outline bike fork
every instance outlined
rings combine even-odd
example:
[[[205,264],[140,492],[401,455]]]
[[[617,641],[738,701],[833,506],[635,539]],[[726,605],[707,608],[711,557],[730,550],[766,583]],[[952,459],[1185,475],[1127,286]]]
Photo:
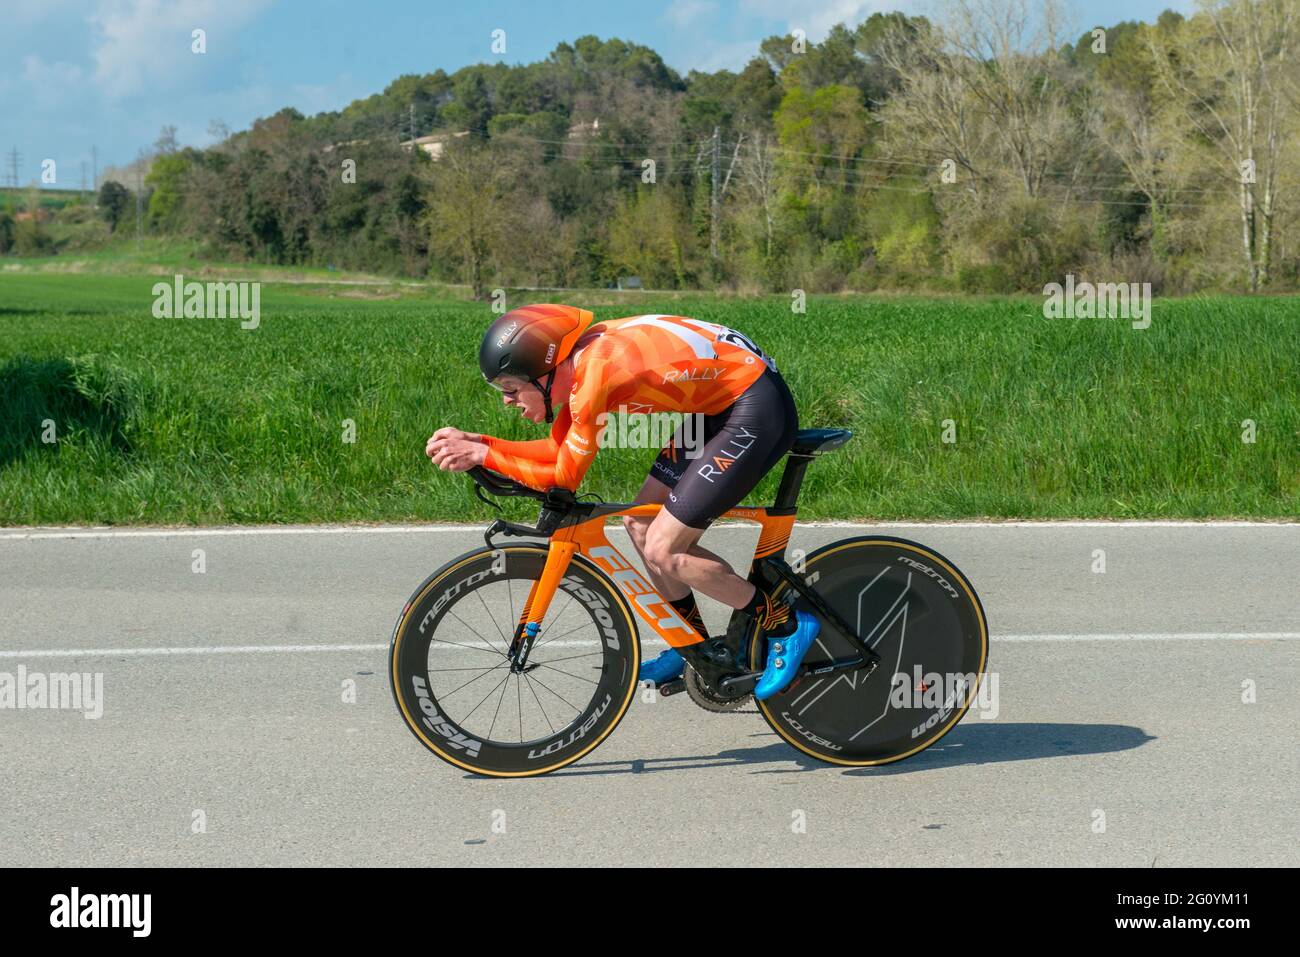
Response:
[[[560,542],[552,540],[549,544],[547,559],[542,574],[533,584],[513,636],[508,655],[511,671],[519,675],[529,670],[528,657],[537,640],[543,620],[556,591],[568,568],[572,556],[579,549],[575,542]]]

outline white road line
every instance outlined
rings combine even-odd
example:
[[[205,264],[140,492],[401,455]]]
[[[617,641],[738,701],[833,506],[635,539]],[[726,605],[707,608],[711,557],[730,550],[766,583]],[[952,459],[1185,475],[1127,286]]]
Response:
[[[429,524],[425,525],[341,526],[268,526],[189,528],[34,528],[0,533],[0,541],[56,539],[188,537],[287,535],[459,533],[485,531],[486,524]],[[1300,523],[1292,520],[1222,521],[1144,520],[1080,520],[992,521],[885,521],[873,523],[838,522],[798,522],[796,528],[842,528],[868,531],[885,528],[972,528],[987,529],[1010,528],[1095,528],[1116,529],[1139,528],[1271,528],[1300,529]],[[715,529],[752,529],[753,523],[737,519],[744,524],[716,526]]]
[[[191,656],[202,655],[376,651],[389,649],[389,643],[374,643],[305,645],[267,645],[76,649],[0,651],[0,659],[37,658]],[[1300,640],[1300,632],[1259,632],[1255,633],[1162,633],[1106,634],[1016,634],[991,636],[993,642],[1130,641],[1235,641],[1258,640]],[[583,647],[593,645],[594,641],[557,640],[546,644],[555,648]],[[449,653],[459,647],[494,649],[500,647],[485,643],[464,642],[446,649]],[[661,646],[666,643],[656,638],[641,641],[643,647]]]
[[[1300,640],[1300,632],[1259,632],[1255,633],[1162,633],[1062,634],[992,635],[992,641],[1015,642],[1108,641],[1176,641],[1180,640],[1201,641],[1222,640],[1231,641],[1258,640]]]
[[[388,643],[367,643],[363,644],[212,646],[178,647],[69,649],[12,651],[0,651],[0,658],[118,657],[169,656],[193,655],[280,653],[338,652],[369,651],[388,648]]]
[[[1292,519],[1236,520],[1109,520],[1103,519],[1081,520],[1002,520],[992,519],[984,521],[965,520],[907,521],[882,521],[873,523],[824,521],[798,522],[796,526],[820,527],[875,528],[1121,528],[1196,528],[1279,527],[1300,529],[1300,522]]]
[[[487,525],[429,525],[425,526],[354,526],[276,527],[140,529],[38,529],[0,533],[0,541],[13,540],[120,538],[257,536],[372,533],[377,534],[404,534],[426,532],[453,532],[484,531]]]

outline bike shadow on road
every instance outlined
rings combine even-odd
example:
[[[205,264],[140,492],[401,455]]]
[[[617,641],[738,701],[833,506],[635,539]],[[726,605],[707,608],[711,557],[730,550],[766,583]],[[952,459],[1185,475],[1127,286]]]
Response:
[[[752,773],[777,774],[816,771],[861,776],[885,776],[964,766],[1102,754],[1134,749],[1157,739],[1137,727],[1112,724],[1020,723],[987,723],[958,726],[939,742],[915,756],[881,767],[847,768],[812,759],[776,738],[773,732],[759,732],[753,736],[767,740],[752,747],[732,748],[713,754],[611,761],[586,761],[554,773],[552,777],[651,773],[745,766],[752,766]]]
[[[1115,724],[1041,723],[984,723],[957,726],[934,745],[919,754],[895,763],[874,768],[844,768],[846,774],[868,776],[903,774],[968,765],[995,764],[1020,761],[1104,754],[1134,749],[1157,739],[1138,727]]]

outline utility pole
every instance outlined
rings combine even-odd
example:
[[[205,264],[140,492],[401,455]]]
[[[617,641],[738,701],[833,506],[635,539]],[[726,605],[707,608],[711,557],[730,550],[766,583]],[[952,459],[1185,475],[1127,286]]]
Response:
[[[740,149],[745,137],[745,133],[740,133],[736,142],[733,152],[726,174],[723,179],[720,191],[722,198],[725,198],[726,191],[730,181],[732,174],[736,167],[740,153]]]
[[[9,184],[15,188],[19,187],[19,182],[21,163],[21,155],[15,146],[11,150],[9,154],[9,169],[8,178]]]
[[[413,152],[415,147],[416,132],[414,103],[412,101],[409,105],[409,114],[410,136]]]
[[[720,159],[720,128],[715,125],[712,138],[711,204],[711,229],[710,252],[713,259],[718,259],[719,222],[718,217],[720,196],[719,191]]]
[[[136,213],[136,233],[137,251],[139,251],[141,245],[142,225],[142,157],[137,160],[136,172],[137,188],[135,197]]]
[[[97,192],[98,188],[97,161],[97,146],[92,145],[91,155],[92,157],[92,189]]]

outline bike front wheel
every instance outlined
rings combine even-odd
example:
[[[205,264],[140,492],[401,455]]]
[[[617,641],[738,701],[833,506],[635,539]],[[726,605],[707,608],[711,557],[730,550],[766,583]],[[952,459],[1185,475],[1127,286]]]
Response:
[[[757,704],[768,724],[791,745],[820,760],[849,766],[873,766],[901,760],[928,748],[955,726],[973,702],[988,661],[988,628],[982,607],[966,576],[937,552],[913,542],[887,536],[845,539],[812,552],[805,561],[802,577],[882,659],[871,675],[862,670],[807,675],[784,692]],[[821,618],[821,632],[802,663],[810,669],[855,656],[860,649],[833,624]],[[767,643],[754,631],[750,636],[750,668],[763,669]],[[782,580],[773,597],[789,599],[790,586]]]
[[[637,630],[626,601],[607,577],[583,557],[575,555],[552,601],[523,673],[513,670],[507,654],[530,589],[546,565],[547,549],[534,544],[473,551],[451,562],[428,578],[413,595],[395,625],[390,652],[390,679],[397,706],[411,732],[434,754],[455,766],[486,776],[517,777],[540,775],[576,762],[608,736],[626,713],[635,692],[640,656]]]

